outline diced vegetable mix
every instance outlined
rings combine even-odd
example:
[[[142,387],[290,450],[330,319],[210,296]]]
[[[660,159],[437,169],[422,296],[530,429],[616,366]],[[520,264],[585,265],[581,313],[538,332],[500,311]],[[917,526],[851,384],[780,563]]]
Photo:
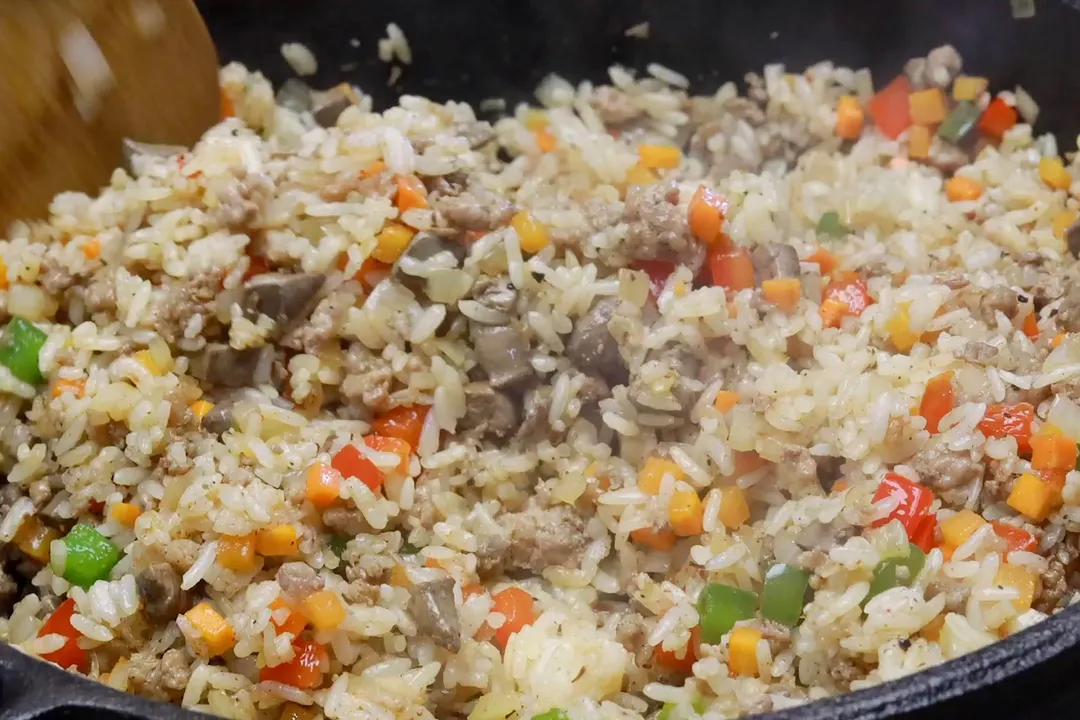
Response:
[[[66,557],[63,570],[63,577],[70,582],[84,588],[89,588],[94,582],[108,578],[112,569],[120,559],[120,552],[116,546],[96,529],[86,524],[77,524],[62,541],[66,549]]]
[[[764,618],[792,627],[799,623],[809,587],[810,574],[801,569],[783,564],[777,564],[771,568],[766,575],[761,602],[761,611]]]
[[[718,644],[723,636],[731,631],[737,621],[754,618],[757,606],[757,597],[751,592],[720,583],[710,583],[702,589],[697,602],[699,615],[702,641],[709,644]]]
[[[7,367],[16,378],[31,385],[40,384],[43,380],[39,365],[39,357],[48,335],[29,321],[15,316],[6,326],[0,338],[0,363]]]

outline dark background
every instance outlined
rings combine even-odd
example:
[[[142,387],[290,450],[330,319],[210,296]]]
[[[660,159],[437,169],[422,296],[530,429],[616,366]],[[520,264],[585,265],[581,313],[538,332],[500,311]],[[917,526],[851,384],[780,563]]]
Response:
[[[900,71],[905,61],[947,41],[961,50],[967,73],[988,76],[999,90],[1022,84],[1042,107],[1038,128],[1057,133],[1063,150],[1073,151],[1080,126],[1080,13],[1077,0],[1037,0],[1034,19],[1013,20],[1008,0],[399,0],[198,0],[223,61],[238,60],[263,71],[277,84],[292,75],[279,50],[284,42],[302,42],[317,53],[320,71],[311,84],[322,88],[347,79],[375,96],[378,108],[392,104],[400,92],[475,102],[492,96],[525,101],[545,73],[556,72],[572,80],[605,80],[607,67],[614,62],[641,69],[651,60],[690,76],[693,92],[705,92],[778,60],[797,70],[825,58],[852,67],[870,66],[879,85]],[[980,717],[1022,720],[1075,717],[1080,706],[1080,616],[1074,609],[1013,638],[910,679],[772,716],[778,720],[849,720],[873,717],[902,717],[917,720],[950,720]],[[0,645],[0,720],[83,718],[145,718],[177,720],[196,716],[90,684]],[[408,37],[414,58],[393,89],[386,86],[390,67],[377,59],[377,44],[388,22],[396,22]],[[651,24],[649,39],[626,38],[624,30],[645,20]]]

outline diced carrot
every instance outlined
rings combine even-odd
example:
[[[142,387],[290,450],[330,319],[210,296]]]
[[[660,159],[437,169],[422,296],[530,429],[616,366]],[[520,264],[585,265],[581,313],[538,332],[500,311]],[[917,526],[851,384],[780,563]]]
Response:
[[[89,667],[87,651],[78,645],[78,639],[83,636],[71,625],[71,619],[76,609],[74,599],[70,598],[65,599],[45,621],[39,631],[37,636],[42,637],[55,634],[67,638],[66,642],[57,650],[47,653],[42,653],[41,658],[66,669],[72,666],[84,673]]]
[[[408,443],[411,448],[418,448],[421,434],[429,409],[426,405],[407,405],[394,408],[378,416],[372,423],[372,428],[375,434],[401,439]]]
[[[964,101],[976,101],[986,90],[989,83],[987,78],[981,77],[960,76],[955,79],[952,87],[953,97],[957,102]]]
[[[236,116],[236,111],[235,106],[231,98],[225,91],[224,87],[220,87],[220,94],[221,116],[222,120]]]
[[[1032,450],[1031,466],[1037,470],[1071,470],[1075,468],[1077,463],[1078,450],[1076,442],[1072,439],[1061,435],[1049,435],[1040,433],[1031,437],[1030,443]]]
[[[685,474],[681,467],[672,461],[653,456],[648,456],[638,475],[638,487],[647,494],[655,495],[659,493],[662,481],[666,474],[670,474],[676,481],[685,478]]]
[[[346,612],[345,607],[338,595],[333,590],[324,589],[314,593],[303,600],[301,606],[303,614],[311,623],[316,630],[325,631],[337,628],[346,618]]]
[[[655,145],[639,145],[638,154],[641,164],[652,169],[673,169],[678,167],[682,158],[681,150],[677,146]]]
[[[1047,469],[1039,472],[1040,478],[1060,494],[1064,488],[1069,470],[1065,469]]]
[[[678,650],[665,650],[661,645],[657,645],[654,650],[654,658],[659,665],[686,675],[691,675],[693,666],[697,658],[692,637],[685,647]]]
[[[235,645],[236,639],[233,628],[223,616],[207,602],[201,602],[186,613],[185,617],[198,632],[205,644],[209,655],[213,656],[222,655]]]
[[[382,160],[376,160],[366,167],[360,172],[360,179],[367,179],[375,176],[383,172],[387,169],[386,163]]]
[[[205,418],[208,413],[213,409],[214,404],[208,401],[200,399],[190,404],[189,407],[196,419],[200,421]]]
[[[1025,335],[1034,341],[1037,340],[1039,334],[1038,321],[1038,317],[1036,312],[1030,312],[1025,317],[1022,328]]]
[[[842,492],[849,487],[849,483],[845,480],[837,480],[833,485],[831,491],[837,493]]]
[[[101,250],[101,242],[99,238],[93,237],[87,241],[82,245],[81,249],[85,257],[91,260],[96,259],[100,256]]]
[[[725,413],[731,410],[738,402],[739,397],[737,392],[733,391],[719,390],[714,401],[714,407],[721,412]]]
[[[669,523],[676,534],[683,537],[699,535],[703,532],[704,507],[697,493],[689,491],[678,491],[673,494],[669,503],[668,512]]]
[[[797,307],[802,295],[802,286],[799,278],[772,278],[762,282],[762,294],[764,298],[785,313],[792,313]]]
[[[734,469],[731,477],[737,478],[763,468],[770,464],[755,452],[749,451],[738,451],[734,453]]]
[[[520,247],[523,252],[534,255],[548,245],[550,241],[546,227],[526,211],[520,211],[513,216],[510,223],[518,235]]]
[[[428,208],[427,191],[422,182],[414,175],[397,175],[396,180],[397,192],[395,202],[399,212],[403,213],[410,209],[423,209]]]
[[[325,647],[313,641],[304,639],[294,639],[292,644],[294,652],[293,659],[272,667],[262,667],[259,672],[259,681],[264,682],[275,682],[295,687],[302,690],[317,688],[323,681],[322,665],[329,658]]]
[[[944,624],[945,617],[945,613],[941,613],[924,626],[920,632],[923,637],[933,642],[937,642]]]
[[[635,543],[649,547],[656,550],[665,551],[671,550],[674,546],[677,540],[677,536],[673,530],[668,527],[664,527],[658,530],[650,527],[637,529],[630,532],[630,537]]]
[[[249,261],[247,270],[243,274],[242,278],[245,282],[253,277],[269,272],[270,268],[268,262],[264,257],[257,255],[248,255]]]
[[[281,596],[273,600],[270,605],[271,615],[271,621],[275,627],[277,635],[288,633],[296,637],[304,630],[308,622],[304,615],[294,610]],[[283,614],[284,618],[280,619]]]
[[[896,311],[886,322],[885,328],[894,347],[901,352],[906,353],[919,341],[919,335],[912,331],[910,325],[909,303],[901,303]]]
[[[692,196],[688,210],[688,222],[691,233],[700,241],[709,244],[714,243],[720,236],[728,209],[728,202],[714,190],[704,185],[700,185]]]
[[[945,184],[946,197],[952,202],[974,201],[981,197],[983,189],[980,183],[974,179],[963,176],[956,175],[948,179]]]
[[[371,257],[382,263],[391,264],[397,260],[409,245],[416,233],[413,229],[401,223],[391,221],[386,223],[376,236],[376,245],[372,252]]]
[[[721,287],[730,292],[736,292],[754,287],[754,268],[748,250],[740,247],[730,251],[718,251],[714,248],[710,248],[709,257],[710,271],[713,285]]]
[[[389,580],[390,585],[398,587],[411,588],[413,584],[408,574],[408,570],[403,563],[396,563],[392,569]]]
[[[1051,157],[1044,157],[1039,160],[1038,169],[1040,177],[1044,183],[1052,189],[1062,190],[1066,190],[1072,185],[1072,178],[1059,157],[1055,156]]]
[[[1043,522],[1054,509],[1056,499],[1060,496],[1055,489],[1041,479],[1030,473],[1023,473],[1016,482],[1006,501],[1009,506],[1029,519],[1035,522]]]
[[[1020,613],[1030,609],[1036,594],[1041,586],[1039,575],[1031,569],[1006,563],[999,568],[994,580],[995,584],[1016,589],[1020,595],[1012,600],[1014,606]]]
[[[496,644],[501,648],[505,648],[511,637],[525,627],[536,621],[535,605],[533,597],[526,591],[518,587],[509,587],[494,594],[492,598],[492,611],[501,613],[505,619],[504,623],[495,630],[494,637]]]
[[[384,479],[384,473],[356,447],[350,444],[343,447],[332,459],[331,465],[343,478],[355,477],[359,479],[375,493],[378,493],[382,486]]]
[[[1000,140],[1007,131],[1018,123],[1018,114],[1016,109],[1008,104],[1000,95],[992,101],[983,113],[978,124],[979,131],[992,138]]]
[[[1051,348],[1057,348],[1064,340],[1067,334],[1063,333],[1060,333],[1051,340],[1050,344]]]
[[[980,527],[986,523],[986,519],[971,510],[965,508],[940,523],[943,543],[953,547],[957,547],[969,538]]]
[[[240,573],[252,572],[256,567],[255,533],[242,536],[224,536],[219,539],[218,544],[217,563],[225,568]]]
[[[821,274],[826,276],[831,274],[836,268],[838,264],[836,257],[828,250],[822,247],[817,247],[813,253],[806,259],[806,262],[818,264]]]
[[[399,474],[408,475],[411,453],[411,447],[407,442],[398,438],[389,437],[378,435],[369,435],[364,437],[365,444],[379,452],[391,452],[397,454],[401,460],[396,469]]]
[[[845,95],[840,97],[837,108],[837,115],[835,127],[835,134],[839,137],[845,139],[856,139],[860,136],[864,122],[864,113],[855,96]]]
[[[24,554],[46,565],[51,559],[51,544],[53,540],[59,539],[60,535],[59,531],[43,522],[39,516],[31,515],[20,524],[12,541]]]
[[[625,178],[626,185],[630,186],[637,185],[647,185],[652,183],[660,178],[655,171],[638,162],[627,170]]]
[[[296,554],[298,550],[299,537],[295,528],[291,525],[286,524],[263,530],[257,531],[255,539],[256,549],[259,554],[265,556],[288,556]]]
[[[757,676],[759,670],[757,656],[757,646],[763,635],[759,630],[746,626],[739,626],[732,630],[729,637],[729,669],[737,675],[750,676]]]
[[[78,398],[82,398],[84,394],[86,381],[83,379],[69,379],[59,378],[52,384],[52,397],[59,397],[65,394],[71,394]]]
[[[137,519],[142,515],[142,510],[137,506],[131,503],[121,502],[114,505],[110,508],[109,513],[110,517],[118,522],[122,525],[128,528],[133,528]]]
[[[539,150],[544,153],[553,151],[557,145],[557,138],[545,127],[533,131],[534,140]]]
[[[725,527],[731,530],[738,529],[750,519],[750,510],[744,489],[735,486],[721,488],[721,500],[718,518]]]
[[[885,136],[891,139],[895,139],[909,127],[912,122],[910,111],[909,97],[911,93],[911,84],[906,75],[900,75],[872,97],[868,104],[868,110],[875,123]]]
[[[932,378],[928,383],[919,407],[919,413],[926,421],[926,429],[932,434],[936,434],[939,430],[940,420],[953,409],[955,393],[952,382],[953,378],[953,371],[947,371]]]
[[[341,484],[341,473],[332,467],[320,462],[314,462],[308,469],[306,473],[306,497],[316,508],[325,508],[337,501],[340,496]]]
[[[934,87],[912,93],[909,97],[909,107],[912,122],[917,125],[928,126],[937,125],[945,120],[949,112],[945,96],[941,89]]]
[[[9,281],[7,276],[8,272],[8,267],[1,258],[0,260],[0,290],[4,290],[8,289],[9,285]]]
[[[483,586],[477,583],[471,583],[463,585],[462,592],[463,601],[466,601],[475,596],[487,594]]]
[[[931,132],[929,128],[924,125],[915,125],[910,128],[908,136],[908,157],[912,159],[923,160],[927,159],[930,154],[931,138]]]
[[[1035,552],[1038,546],[1038,542],[1034,536],[1029,532],[1023,529],[1002,521],[992,521],[991,524],[996,534],[1006,540],[1009,551],[1018,551]]]

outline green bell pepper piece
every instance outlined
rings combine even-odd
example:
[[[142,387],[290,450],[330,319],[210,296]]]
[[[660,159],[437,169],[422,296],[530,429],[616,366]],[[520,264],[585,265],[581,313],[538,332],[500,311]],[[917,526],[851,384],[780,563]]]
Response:
[[[34,385],[40,384],[43,379],[39,366],[40,351],[47,339],[47,334],[28,321],[20,317],[14,317],[5,328],[0,345],[0,363],[7,367],[15,377],[24,382]]]
[[[821,215],[816,227],[816,232],[833,237],[843,237],[848,233],[848,229],[840,222],[839,214],[835,211],[828,211]]]
[[[790,627],[797,625],[802,614],[805,600],[810,581],[810,574],[803,570],[783,564],[776,564],[767,573],[763,591],[761,608],[763,617]]]
[[[939,137],[953,144],[959,144],[964,140],[974,131],[981,116],[981,110],[972,101],[961,101],[952,111],[941,124],[938,129]]]
[[[702,590],[697,602],[699,615],[702,641],[708,644],[718,644],[726,633],[730,632],[736,622],[753,618],[757,607],[757,598],[753,593],[724,584],[710,583]]]
[[[566,711],[560,708],[553,708],[549,710],[532,716],[531,720],[569,720],[569,717]]]
[[[885,591],[901,585],[908,586],[915,580],[925,565],[926,555],[922,550],[913,544],[909,544],[909,551],[907,556],[903,558],[893,558],[882,561],[875,570],[870,585],[869,593],[864,600],[863,604]]]
[[[80,524],[75,526],[63,540],[67,551],[63,577],[70,582],[84,588],[88,588],[96,581],[108,578],[110,572],[120,559],[120,551],[112,542],[90,525]]]

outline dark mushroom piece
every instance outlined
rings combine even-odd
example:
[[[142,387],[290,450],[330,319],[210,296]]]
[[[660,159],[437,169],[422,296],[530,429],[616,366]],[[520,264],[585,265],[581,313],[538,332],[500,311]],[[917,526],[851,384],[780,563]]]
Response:
[[[324,276],[313,273],[290,274],[284,273],[265,273],[252,278],[244,285],[244,294],[241,305],[249,319],[255,320],[260,315],[265,315],[274,321],[277,330],[282,330],[294,322],[307,316],[314,307],[317,294],[322,288],[325,281]]]
[[[407,609],[416,623],[419,634],[429,637],[438,645],[452,652],[457,652],[461,645],[461,627],[454,599],[454,581],[451,577],[419,584],[412,589]]]
[[[441,254],[448,253],[448,257],[453,257],[453,266],[458,267],[465,258],[466,249],[461,243],[433,232],[420,232],[414,237],[393,266],[392,277],[415,293],[422,291],[427,281],[420,268],[424,263]]]
[[[513,385],[533,375],[533,370],[530,359],[530,343],[522,332],[512,324],[500,325],[487,325],[474,321],[470,321],[470,339],[476,354],[478,363],[486,374],[492,388],[499,389]]]
[[[183,595],[181,588],[181,580],[176,571],[167,563],[157,563],[138,573],[136,577],[136,583],[146,615],[153,621],[173,621],[181,610]]]
[[[275,96],[276,104],[298,113],[311,111],[313,106],[313,92],[311,87],[302,81],[294,78],[289,78],[281,85]]]
[[[595,302],[591,308],[575,322],[574,327],[566,347],[566,356],[577,369],[588,374],[601,376],[610,386],[626,384],[628,376],[627,366],[620,353],[618,344],[607,327],[620,301],[614,297],[605,297]]]
[[[1080,258],[1080,221],[1076,221],[1066,230],[1065,237],[1068,250],[1075,258]]]
[[[514,401],[506,394],[495,390],[487,383],[478,382],[467,385],[464,389],[466,400],[466,408],[465,415],[460,422],[459,429],[464,432],[471,432],[481,437],[490,436],[500,439],[510,436],[518,427],[518,413]]]
[[[314,119],[322,127],[327,128],[335,126],[341,114],[348,108],[359,103],[359,99],[353,87],[347,83],[342,83],[324,92],[312,94],[313,112]]]
[[[269,346],[239,350],[223,344],[209,344],[201,354],[192,360],[191,369],[192,375],[210,385],[232,388],[248,387],[268,383],[271,379],[271,373],[275,350]]]
[[[213,402],[213,407],[202,420],[201,426],[205,431],[219,436],[232,428],[235,422],[237,406],[243,403],[257,405],[270,402],[266,395],[252,388],[237,388],[218,395]]]
[[[755,247],[751,254],[752,263],[754,267],[756,284],[760,287],[761,283],[767,280],[779,278],[797,278],[801,277],[800,263],[797,253],[792,246],[781,243],[765,243]]]

